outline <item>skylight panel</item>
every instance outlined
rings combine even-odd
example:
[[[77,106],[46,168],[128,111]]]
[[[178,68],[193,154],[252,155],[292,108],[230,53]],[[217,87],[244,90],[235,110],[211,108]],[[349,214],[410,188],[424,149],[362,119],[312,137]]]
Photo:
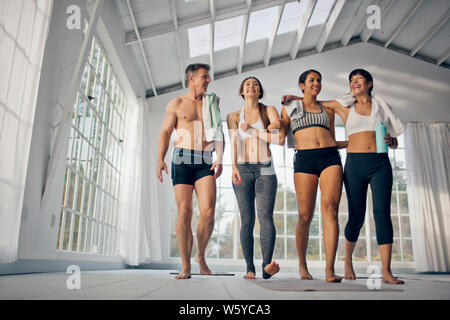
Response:
[[[210,25],[208,24],[203,25],[191,28],[188,29],[189,46],[190,56],[191,58],[209,53],[210,47]]]
[[[316,5],[307,28],[312,27],[318,25],[324,24],[326,22],[335,3],[335,0],[319,0]]]
[[[308,5],[308,1],[302,1],[300,2],[291,2],[286,4],[284,8],[283,14],[281,19],[277,34],[278,35],[286,33],[297,30],[299,26],[301,18],[304,14]]]
[[[277,9],[277,7],[272,7],[257,11],[251,13],[249,21],[249,25],[247,35],[246,43],[252,42],[261,39],[268,38],[273,27],[273,23]]]
[[[240,43],[241,33],[243,20],[243,16],[239,16],[228,19],[215,22],[214,51],[218,51],[232,47],[237,47]]]

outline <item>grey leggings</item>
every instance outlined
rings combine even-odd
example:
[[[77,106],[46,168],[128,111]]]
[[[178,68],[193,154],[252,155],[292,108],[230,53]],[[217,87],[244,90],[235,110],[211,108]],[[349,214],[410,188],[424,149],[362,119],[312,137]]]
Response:
[[[266,279],[272,277],[264,271],[264,267],[271,262],[275,244],[276,232],[273,217],[273,213],[277,188],[277,178],[271,164],[257,163],[245,163],[237,165],[241,178],[242,184],[238,185],[232,184],[237,200],[241,218],[241,224],[240,237],[241,245],[247,266],[247,273],[251,271],[256,274],[253,261],[254,245],[253,231],[255,223],[255,199],[256,201],[256,209],[260,225],[260,240],[263,260],[262,269],[263,278]]]

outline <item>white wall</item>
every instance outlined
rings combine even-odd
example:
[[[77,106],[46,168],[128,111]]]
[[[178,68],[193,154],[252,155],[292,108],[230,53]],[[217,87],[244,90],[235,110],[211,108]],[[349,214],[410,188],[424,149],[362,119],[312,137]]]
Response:
[[[356,68],[364,68],[371,72],[374,78],[374,92],[385,98],[402,121],[408,122],[415,121],[450,122],[450,70],[408,57],[399,53],[391,51],[369,43],[358,43],[354,45],[291,61],[213,81],[210,85],[208,91],[217,93],[221,98],[222,119],[228,113],[243,107],[242,98],[237,94],[241,81],[248,76],[255,76],[261,81],[265,91],[264,103],[275,106],[281,112],[280,97],[285,94],[296,94],[301,95],[301,91],[297,88],[298,78],[303,71],[312,68],[321,72],[323,77],[323,87],[319,99],[326,100],[343,94],[349,91],[347,78],[349,73]],[[157,190],[161,204],[160,209],[161,237],[163,260],[167,258],[169,250],[170,236],[171,210],[175,202],[169,173]],[[150,125],[154,130],[156,139],[158,140],[167,103],[173,98],[184,94],[188,90],[184,89],[148,99],[147,103],[151,113],[151,121]],[[165,157],[166,163],[170,168],[171,149]],[[337,122],[343,123],[337,116]],[[157,149],[151,151],[156,155]],[[154,175],[149,179],[157,179]]]
[[[300,74],[308,69],[317,69],[323,75],[322,90],[318,100],[327,100],[343,94],[349,91],[347,76],[353,69],[363,68],[372,73],[374,80],[374,92],[385,98],[402,121],[450,121],[450,70],[382,48],[370,43],[357,43],[350,46],[324,52],[320,54],[309,56],[221,79],[213,81],[210,85],[208,91],[217,93],[221,98],[221,106],[223,118],[228,113],[242,107],[242,98],[238,96],[238,89],[241,82],[246,76],[256,76],[262,83],[265,93],[264,103],[273,105],[281,112],[281,107],[279,103],[281,96],[285,94],[302,94],[297,85]],[[184,90],[179,90],[172,93],[151,98],[149,102],[152,110],[164,109],[170,98],[183,94]]]
[[[69,30],[66,26],[67,15],[66,10],[67,6],[75,4],[82,8],[82,18],[89,20],[89,13],[92,8],[91,4],[86,7],[86,0],[58,0],[54,3],[49,34],[45,50],[34,124],[25,192],[19,242],[19,259],[72,259],[66,254],[56,254],[57,235],[59,227],[60,211],[40,213],[40,203],[46,175],[46,169],[58,121],[60,120],[62,104],[69,86],[82,42],[81,30]],[[106,0],[97,27],[98,36],[106,49],[108,58],[112,64],[121,84],[130,103],[134,103],[137,96],[145,96],[145,90],[139,70],[132,56],[131,48],[125,46],[124,37],[117,36],[126,34],[122,24],[118,24],[120,17],[113,2]],[[57,176],[59,177],[58,186],[54,189],[60,191],[53,195],[51,201],[54,205],[49,207],[59,207],[62,202],[65,162],[59,164]],[[91,256],[96,260],[106,260],[102,257]]]

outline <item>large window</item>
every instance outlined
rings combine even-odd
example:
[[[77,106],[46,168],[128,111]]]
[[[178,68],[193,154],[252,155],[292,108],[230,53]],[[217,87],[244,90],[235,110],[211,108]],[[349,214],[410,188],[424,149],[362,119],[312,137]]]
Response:
[[[278,187],[274,213],[274,220],[277,233],[273,260],[297,260],[298,256],[296,248],[295,233],[298,216],[297,202],[293,180],[293,166],[294,150],[283,146],[270,145],[278,181]],[[231,163],[228,133],[224,122],[226,142],[223,170],[221,177],[217,181],[217,198],[214,230],[206,251],[207,258],[228,259],[238,260],[243,258],[239,237],[240,221],[238,208],[231,181]],[[403,140],[400,136],[398,149],[389,151],[389,156],[393,167],[394,181],[392,196],[391,216],[394,228],[393,261],[413,261],[412,243],[406,189],[406,181]],[[355,261],[373,261],[380,260],[378,247],[376,242],[375,227],[373,217],[371,193],[369,188],[367,200],[367,210],[365,224],[361,232],[354,254]],[[307,256],[307,260],[325,261],[325,252],[323,242],[323,222],[320,206],[320,188],[318,192],[314,217],[310,229]],[[347,199],[344,186],[339,209],[339,221],[340,233],[337,260],[343,260],[345,244],[344,230],[348,217]],[[172,211],[171,244],[170,257],[179,257],[176,239],[176,229],[177,209],[174,203]],[[255,243],[255,259],[262,259],[260,247],[259,223],[257,218],[254,231]],[[192,228],[194,235],[198,224],[199,216],[198,205],[194,195]],[[346,136],[344,127],[336,127],[336,140],[345,140]],[[342,161],[345,166],[346,154],[345,149],[340,151]],[[196,254],[196,241],[194,241],[192,256]]]
[[[89,55],[84,70],[73,111],[68,152],[66,162],[65,184],[57,246],[58,250],[114,255],[118,253],[118,199],[122,150],[122,141],[126,108],[126,100],[111,66],[99,41],[94,37]]]

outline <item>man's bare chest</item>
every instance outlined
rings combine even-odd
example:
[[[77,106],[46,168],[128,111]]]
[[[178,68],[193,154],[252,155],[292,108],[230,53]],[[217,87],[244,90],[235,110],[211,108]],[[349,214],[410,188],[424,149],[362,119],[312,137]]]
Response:
[[[183,105],[178,108],[177,112],[177,116],[179,120],[179,121],[186,122],[201,121],[203,120],[202,113],[202,105],[200,104],[194,105],[196,104],[189,104],[187,105]]]

